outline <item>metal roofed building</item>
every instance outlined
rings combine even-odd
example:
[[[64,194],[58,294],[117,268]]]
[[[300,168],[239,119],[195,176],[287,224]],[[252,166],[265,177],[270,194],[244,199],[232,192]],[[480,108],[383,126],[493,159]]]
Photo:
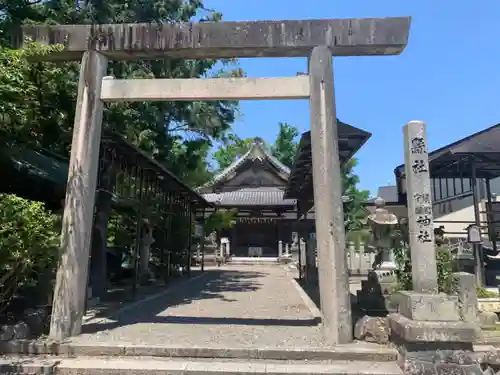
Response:
[[[466,238],[467,234],[466,229],[468,225],[476,222],[475,201],[477,202],[479,216],[478,221],[483,226],[483,233],[488,233],[491,241],[496,245],[500,232],[500,202],[498,198],[500,191],[500,123],[433,151],[429,152],[429,158],[434,221],[435,227],[443,226],[447,238]],[[395,168],[396,185],[380,187],[377,195],[386,200],[388,210],[394,213],[399,217],[407,217],[405,172],[403,164]],[[374,198],[364,202],[369,211],[373,210]],[[475,199],[473,192],[473,185],[477,186]]]
[[[499,204],[494,197],[500,192],[500,124],[496,124],[429,153],[429,159],[434,220],[435,226],[444,226],[448,237],[466,237],[466,227],[470,224],[477,222],[482,224],[484,233],[500,233],[496,217],[500,211]],[[394,169],[398,195],[398,200],[401,204],[406,205],[406,188],[404,163]],[[492,242],[496,242],[497,235],[491,237]],[[490,211],[490,221],[486,220]]]

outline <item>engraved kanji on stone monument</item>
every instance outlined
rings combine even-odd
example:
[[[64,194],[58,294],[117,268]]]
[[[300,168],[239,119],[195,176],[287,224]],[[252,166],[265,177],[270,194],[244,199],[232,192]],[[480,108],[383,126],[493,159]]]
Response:
[[[414,292],[437,292],[437,267],[435,258],[434,230],[429,165],[425,127],[425,123],[418,121],[410,121],[404,128],[405,171],[408,209],[409,240],[411,253],[412,271]]]

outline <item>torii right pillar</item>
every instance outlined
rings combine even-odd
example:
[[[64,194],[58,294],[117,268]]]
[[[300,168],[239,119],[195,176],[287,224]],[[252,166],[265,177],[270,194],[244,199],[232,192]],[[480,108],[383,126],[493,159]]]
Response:
[[[343,213],[341,177],[341,171],[339,159],[338,138],[334,92],[332,52],[328,46],[318,46],[313,49],[309,59],[311,140],[314,193],[318,263],[318,274],[323,327],[326,340],[332,344],[340,344],[352,341],[352,323],[349,284],[346,260],[345,245],[345,233]]]

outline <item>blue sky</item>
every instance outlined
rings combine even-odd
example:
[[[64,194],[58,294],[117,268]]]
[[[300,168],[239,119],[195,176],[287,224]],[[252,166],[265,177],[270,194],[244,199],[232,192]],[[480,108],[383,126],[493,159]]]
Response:
[[[378,186],[394,183],[393,169],[403,162],[402,126],[409,120],[426,120],[430,150],[437,148],[500,122],[500,0],[471,1],[467,0],[346,0],[342,1],[324,0],[205,0],[205,5],[222,12],[226,21],[369,17],[413,16],[408,47],[401,55],[385,57],[337,57],[334,63],[337,116],[343,121],[373,133],[372,137],[357,155],[359,162],[357,172],[361,179],[360,187],[375,193]],[[279,121],[295,124],[302,132],[309,129],[308,101],[245,101],[240,103],[242,116],[233,127],[240,137],[259,136],[271,142],[276,135]],[[297,72],[307,72],[305,58],[241,59],[240,64],[249,77],[295,76]]]

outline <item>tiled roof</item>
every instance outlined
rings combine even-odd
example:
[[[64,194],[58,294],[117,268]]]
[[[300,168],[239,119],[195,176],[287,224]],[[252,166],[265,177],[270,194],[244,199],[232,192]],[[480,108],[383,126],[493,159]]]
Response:
[[[211,186],[225,179],[226,178],[247,160],[252,160],[259,159],[261,160],[266,159],[279,171],[287,176],[287,178],[290,173],[290,169],[282,163],[275,157],[269,152],[265,148],[263,142],[256,139],[248,151],[225,169],[213,177],[211,181],[200,187],[201,188]]]
[[[397,186],[395,185],[391,185],[387,186],[382,186],[378,188],[378,190],[377,197],[372,198],[364,202],[366,204],[374,204],[376,199],[379,197],[383,199],[386,203],[396,203],[399,201],[398,196]]]
[[[295,206],[296,201],[292,199],[283,199],[284,191],[278,188],[256,187],[258,188],[245,188],[233,191],[203,194],[203,197],[209,202],[217,204],[215,205],[232,206]]]

